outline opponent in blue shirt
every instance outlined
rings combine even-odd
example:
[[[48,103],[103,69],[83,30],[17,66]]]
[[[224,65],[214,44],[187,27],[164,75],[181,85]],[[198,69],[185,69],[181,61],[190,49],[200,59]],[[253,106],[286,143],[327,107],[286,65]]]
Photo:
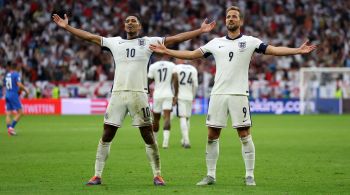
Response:
[[[22,110],[22,106],[20,101],[19,92],[22,90],[24,90],[26,94],[30,93],[28,91],[21,82],[21,78],[19,74],[16,70],[16,65],[14,64],[8,63],[7,65],[9,69],[9,73],[8,71],[4,79],[4,83],[6,88],[5,103],[6,101],[6,122],[9,136],[10,135],[16,135],[15,129],[14,129],[17,123],[20,119],[22,114],[23,114]],[[11,115],[13,115],[13,120],[11,119]]]

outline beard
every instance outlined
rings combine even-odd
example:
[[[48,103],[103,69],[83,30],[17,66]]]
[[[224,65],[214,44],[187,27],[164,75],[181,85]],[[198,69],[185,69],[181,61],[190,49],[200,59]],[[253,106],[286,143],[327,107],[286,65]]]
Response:
[[[233,25],[235,24],[231,25],[227,25],[227,30],[232,32],[236,31],[239,27],[239,25]]]

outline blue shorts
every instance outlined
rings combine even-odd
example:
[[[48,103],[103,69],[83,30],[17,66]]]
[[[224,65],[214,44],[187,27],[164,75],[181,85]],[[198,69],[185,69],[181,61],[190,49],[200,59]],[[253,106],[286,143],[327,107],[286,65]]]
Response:
[[[11,98],[7,97],[5,98],[6,104],[6,110],[9,111],[17,110],[22,109],[22,106],[19,98],[17,97],[15,97]]]

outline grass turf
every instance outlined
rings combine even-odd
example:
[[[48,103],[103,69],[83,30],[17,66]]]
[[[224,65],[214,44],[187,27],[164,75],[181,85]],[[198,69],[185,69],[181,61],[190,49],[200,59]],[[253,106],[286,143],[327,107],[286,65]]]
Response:
[[[243,185],[244,166],[241,154],[240,143],[236,132],[231,128],[223,129],[220,140],[220,155],[217,168],[217,185],[200,187],[194,185],[206,175],[205,156],[205,147],[207,133],[204,116],[192,116],[191,121],[191,130],[190,134],[192,149],[183,149],[180,145],[180,138],[179,121],[175,118],[172,122],[172,131],[170,139],[170,148],[166,150],[160,149],[162,165],[162,174],[167,183],[165,187],[155,187],[152,183],[152,173],[146,157],[144,145],[138,129],[131,127],[129,117],[124,123],[123,127],[119,129],[112,145],[111,154],[106,164],[103,177],[103,186],[87,186],[83,185],[93,174],[96,148],[102,129],[103,116],[26,116],[17,124],[18,136],[14,137],[8,137],[4,122],[3,129],[0,133],[0,194],[103,194],[107,193],[128,194],[281,194],[345,194],[350,192],[350,115],[337,116],[333,115],[316,115],[308,116],[286,115],[281,116],[269,115],[253,115],[253,136],[256,149],[256,187],[247,187]],[[0,120],[4,121],[4,116],[0,116]],[[161,134],[159,140],[161,144]]]

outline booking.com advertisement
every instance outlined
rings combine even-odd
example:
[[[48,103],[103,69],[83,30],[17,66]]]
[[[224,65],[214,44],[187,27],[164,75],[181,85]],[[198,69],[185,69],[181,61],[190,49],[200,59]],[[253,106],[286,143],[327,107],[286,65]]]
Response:
[[[251,113],[266,114],[299,114],[300,110],[300,104],[299,99],[250,99],[250,109]],[[193,114],[205,114],[207,113],[208,105],[208,99],[196,99],[193,103]]]
[[[300,103],[299,99],[253,99],[251,100],[250,101],[250,108],[252,113],[271,114],[299,114],[300,112]]]
[[[22,100],[23,110],[24,114],[33,115],[79,115],[100,114],[104,114],[108,104],[108,99],[83,99],[77,98],[75,99],[28,99]],[[250,99],[250,109],[251,113],[266,114],[299,114],[300,110],[300,104],[298,99]],[[207,113],[209,100],[205,98],[198,98],[193,101],[192,112],[193,114],[197,114],[204,115]],[[0,99],[0,114],[5,114],[5,101]],[[152,100],[150,100],[150,104],[152,108]]]

